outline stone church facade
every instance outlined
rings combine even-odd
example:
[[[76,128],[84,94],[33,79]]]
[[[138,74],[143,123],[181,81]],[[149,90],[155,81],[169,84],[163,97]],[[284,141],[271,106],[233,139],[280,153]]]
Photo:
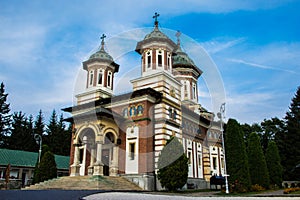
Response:
[[[202,72],[185,52],[181,49],[179,37],[176,44],[169,37],[159,30],[156,16],[153,31],[146,35],[143,40],[137,43],[135,51],[141,56],[141,77],[131,80],[133,87],[133,92],[117,96],[113,95],[114,89],[114,76],[119,70],[119,64],[115,63],[113,58],[105,51],[103,35],[100,49],[90,56],[88,60],[83,62],[83,69],[87,72],[86,81],[86,88],[84,92],[77,95],[77,105],[62,109],[72,114],[72,118],[66,119],[73,122],[73,132],[71,144],[70,165],[70,176],[100,175],[105,176],[123,176],[147,190],[162,189],[156,177],[158,157],[167,140],[172,136],[177,137],[182,143],[189,162],[188,183],[193,184],[199,188],[206,188],[211,174],[224,175],[223,152],[220,137],[220,129],[218,124],[213,121],[213,114],[202,108],[198,102],[198,95],[197,82]]]

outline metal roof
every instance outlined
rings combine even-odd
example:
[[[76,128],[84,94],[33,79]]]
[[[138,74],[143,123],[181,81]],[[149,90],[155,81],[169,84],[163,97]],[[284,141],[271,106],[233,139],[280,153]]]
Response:
[[[4,149],[0,149],[0,165],[5,166],[9,164],[12,166],[19,167],[35,167],[38,157],[38,153],[25,151],[15,150]],[[54,154],[57,167],[57,169],[64,169],[68,170],[69,169],[69,165],[70,157],[68,156],[55,155]]]

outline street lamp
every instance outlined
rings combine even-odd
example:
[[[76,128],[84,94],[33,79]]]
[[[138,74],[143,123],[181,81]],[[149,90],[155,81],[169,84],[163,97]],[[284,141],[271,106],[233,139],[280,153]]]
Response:
[[[228,184],[228,178],[226,178],[230,175],[227,174],[226,161],[225,151],[224,136],[223,121],[223,117],[225,117],[225,103],[223,103],[223,105],[222,103],[220,107],[220,111],[217,115],[219,119],[220,117],[220,124],[221,122],[220,128],[221,126],[222,142],[223,153],[224,161],[224,175],[225,179],[226,193],[227,194],[229,193]]]
[[[36,141],[36,142],[39,146],[39,152],[38,157],[39,155],[38,159],[39,157],[39,164],[41,159],[42,145],[42,136],[39,134],[34,134],[34,138]]]

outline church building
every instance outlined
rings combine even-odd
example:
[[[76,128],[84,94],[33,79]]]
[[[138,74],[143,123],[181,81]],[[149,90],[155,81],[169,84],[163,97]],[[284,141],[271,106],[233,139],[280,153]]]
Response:
[[[188,185],[193,185],[197,188],[207,188],[209,179],[213,174],[220,175],[224,174],[224,166],[222,144],[219,125],[213,121],[214,115],[202,107],[198,101],[198,80],[203,72],[182,49],[180,43],[180,33],[175,34],[178,39],[176,43],[159,29],[157,18],[159,14],[155,13],[154,29],[136,44],[135,50],[141,57],[141,76],[130,81],[133,88],[132,92],[120,95],[114,95],[115,83],[113,79],[121,66],[114,62],[114,58],[105,50],[105,34],[102,35],[101,48],[81,64],[86,72],[86,90],[76,96],[77,104],[71,107],[64,108],[63,111],[72,113],[72,117],[67,120],[73,123],[73,129],[70,158],[70,176],[100,175],[105,176],[122,176],[135,183],[145,190],[162,189],[156,176],[158,171],[157,164],[160,153],[169,138],[173,136],[179,139],[189,160]]]

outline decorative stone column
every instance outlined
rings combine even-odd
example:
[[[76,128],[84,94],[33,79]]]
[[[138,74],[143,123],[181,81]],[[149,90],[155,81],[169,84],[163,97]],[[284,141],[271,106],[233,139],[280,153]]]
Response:
[[[75,151],[73,163],[70,167],[70,176],[79,176],[80,164],[79,166],[80,160],[79,162],[80,157],[79,159],[80,155],[80,152],[78,144],[74,144],[75,146]]]
[[[90,159],[90,164],[88,168],[88,175],[93,175],[93,171],[95,158],[95,146],[94,144],[90,144],[90,152],[91,150],[90,154],[91,152]]]
[[[96,142],[97,147],[96,158],[96,163],[94,163],[94,166],[93,175],[99,175],[103,176],[103,168],[104,164],[102,162],[102,143],[100,142]]]
[[[116,146],[113,146],[111,150],[114,152],[112,152],[113,154],[113,158],[111,162],[110,169],[110,173],[109,171],[110,176],[117,176],[118,174],[118,153],[119,147],[115,145]]]

